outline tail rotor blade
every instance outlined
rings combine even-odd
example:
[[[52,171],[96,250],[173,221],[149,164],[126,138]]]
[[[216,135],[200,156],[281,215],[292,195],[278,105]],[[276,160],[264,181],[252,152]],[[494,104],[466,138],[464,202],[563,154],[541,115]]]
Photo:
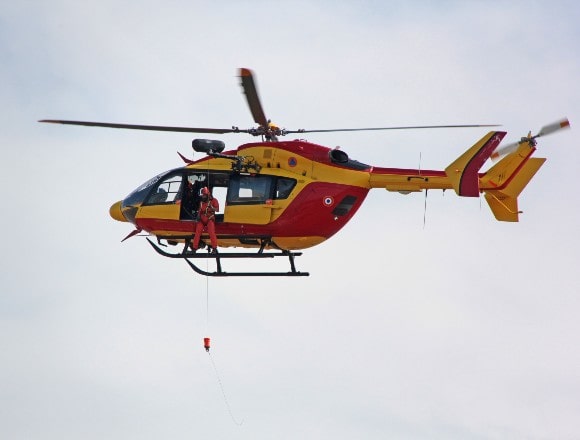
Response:
[[[544,136],[566,128],[570,128],[570,123],[569,121],[566,117],[565,119],[546,125],[543,127],[541,129],[538,133],[534,138]]]
[[[490,157],[493,162],[497,161],[502,157],[516,150],[521,142],[514,142],[498,148],[494,151]]]

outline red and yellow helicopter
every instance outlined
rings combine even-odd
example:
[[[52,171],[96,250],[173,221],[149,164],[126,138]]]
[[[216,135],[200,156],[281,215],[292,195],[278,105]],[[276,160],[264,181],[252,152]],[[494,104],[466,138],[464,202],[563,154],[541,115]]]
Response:
[[[492,125],[452,125],[306,130],[283,130],[266,118],[258,94],[252,71],[243,67],[239,72],[242,87],[254,120],[259,126],[242,130],[235,126],[229,129],[177,127],[60,120],[45,120],[41,122],[102,127],[211,134],[246,133],[261,138],[261,142],[243,144],[235,150],[224,151],[225,145],[221,140],[193,139],[193,150],[207,154],[201,159],[192,161],[179,154],[187,165],[157,175],[111,206],[110,214],[114,220],[132,223],[136,228],[125,239],[142,232],[154,237],[157,243],[147,238],[155,250],[163,256],[184,259],[195,272],[208,276],[305,276],[309,273],[296,270],[294,258],[303,254],[297,251],[318,245],[336,234],[355,214],[372,188],[380,188],[405,194],[433,189],[450,190],[463,197],[478,197],[483,194],[497,220],[515,222],[519,219],[518,196],[544,162],[544,158],[531,158],[536,149],[536,139],[570,126],[567,119],[546,125],[535,135],[529,134],[518,142],[499,148],[506,131],[490,131],[442,171],[375,167],[352,159],[345,152],[301,140],[281,141],[280,137],[290,134],[350,131],[469,127],[492,127]],[[224,208],[217,214],[215,227],[220,248],[246,248],[239,251],[212,253],[192,253],[191,249],[200,197],[200,190],[207,186]],[[272,258],[281,256],[289,258],[290,270],[283,272],[229,272],[222,269],[222,259],[249,258]],[[204,270],[195,263],[197,259],[215,259],[215,271]],[[479,172],[489,158],[498,160],[488,171]],[[201,245],[205,245],[209,238],[204,234]],[[164,250],[179,245],[174,253]]]

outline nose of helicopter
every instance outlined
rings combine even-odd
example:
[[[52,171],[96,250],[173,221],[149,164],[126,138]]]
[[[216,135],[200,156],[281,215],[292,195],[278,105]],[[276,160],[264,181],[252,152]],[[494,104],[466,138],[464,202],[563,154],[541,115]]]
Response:
[[[121,201],[118,201],[111,206],[109,212],[111,217],[116,220],[122,222],[127,222],[126,218],[123,214],[121,207]]]

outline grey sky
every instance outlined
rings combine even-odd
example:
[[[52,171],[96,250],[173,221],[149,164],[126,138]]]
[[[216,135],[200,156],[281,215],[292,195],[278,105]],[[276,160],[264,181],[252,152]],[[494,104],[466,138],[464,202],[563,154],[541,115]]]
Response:
[[[124,1],[74,2],[7,1],[0,5],[1,183],[6,195],[0,219],[5,245],[0,260],[0,436],[11,439],[303,438],[308,439],[578,439],[580,430],[579,253],[577,181],[580,163],[575,132],[580,116],[580,7],[575,1],[409,2],[278,2]],[[109,218],[108,207],[158,172],[182,165],[176,151],[191,157],[191,135],[43,125],[37,119],[54,118],[151,124],[249,128],[253,124],[235,75],[238,67],[253,68],[267,116],[288,129],[467,123],[500,123],[507,132],[506,143],[567,115],[573,128],[541,140],[537,156],[549,159],[520,197],[521,221],[517,224],[496,223],[484,200],[460,198],[451,193],[429,192],[424,229],[424,193],[405,196],[374,190],[353,220],[331,240],[306,252],[296,264],[312,276],[300,280],[206,279],[193,274],[184,263],[159,258],[141,237],[119,243],[131,228]],[[449,131],[312,134],[307,140],[327,146],[341,146],[352,158],[378,166],[418,167],[442,170],[487,131],[481,128]],[[238,426],[231,420],[203,342],[204,335],[213,338],[212,354]],[[253,140],[240,134],[220,137],[230,148]]]

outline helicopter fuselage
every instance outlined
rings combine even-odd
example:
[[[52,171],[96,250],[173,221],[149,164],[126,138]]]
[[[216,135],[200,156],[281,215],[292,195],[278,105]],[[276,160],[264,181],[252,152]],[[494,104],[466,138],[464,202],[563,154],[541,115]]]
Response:
[[[350,159],[342,151],[298,140],[284,142],[269,142],[245,144],[234,151],[228,151],[215,157],[208,156],[182,167],[160,174],[144,184],[124,199],[111,207],[111,215],[118,220],[132,222],[138,229],[171,241],[183,241],[194,232],[200,189],[206,185],[217,198],[222,208],[215,219],[219,247],[259,247],[261,237],[269,237],[277,247],[290,250],[302,249],[317,245],[334,235],[353,217],[365,199],[370,189],[370,166]],[[237,163],[235,158],[254,165],[245,172],[234,169]],[[218,194],[225,198],[220,201]]]

